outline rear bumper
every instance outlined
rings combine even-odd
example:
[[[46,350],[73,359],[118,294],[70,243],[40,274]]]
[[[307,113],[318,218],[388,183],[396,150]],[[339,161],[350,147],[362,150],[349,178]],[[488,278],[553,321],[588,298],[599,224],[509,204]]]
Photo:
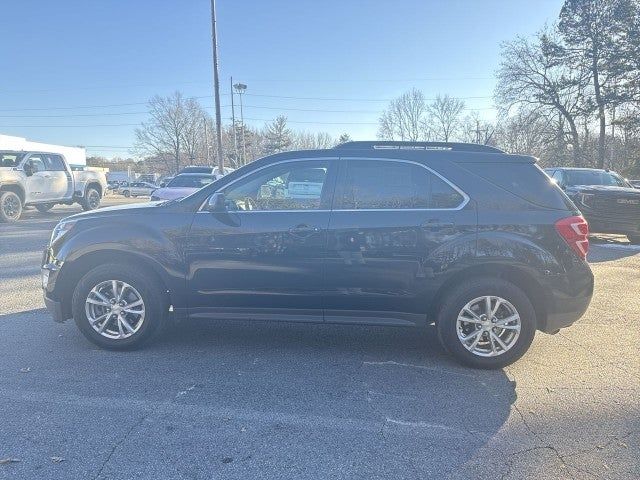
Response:
[[[538,329],[546,333],[555,333],[559,330],[571,325],[582,317],[590,304],[593,293],[594,277],[588,265],[584,262],[584,267],[578,269],[571,274],[556,278],[548,291],[546,303],[546,317],[539,322]]]

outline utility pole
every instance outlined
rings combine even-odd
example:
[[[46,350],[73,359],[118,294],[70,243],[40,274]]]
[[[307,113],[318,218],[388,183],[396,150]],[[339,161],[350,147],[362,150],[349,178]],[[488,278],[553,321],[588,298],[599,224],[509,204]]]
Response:
[[[204,140],[206,152],[205,153],[206,161],[206,165],[210,165],[209,146],[208,135],[207,120],[206,115],[203,115],[204,136]]]
[[[236,167],[240,166],[239,165],[237,141],[237,135],[235,117],[234,96],[233,85],[233,80],[230,76],[230,88],[231,86],[230,93],[231,97],[232,119],[232,125],[234,148],[234,158],[236,163],[237,163]]]
[[[242,160],[243,165],[247,163],[246,158],[246,147],[245,130],[245,126],[243,116],[243,107],[242,94],[247,90],[247,84],[238,83],[233,86],[239,94],[240,100],[240,108],[241,124],[242,146],[243,151]]]
[[[217,45],[216,20],[215,0],[211,0],[211,11],[212,33],[214,80],[214,91],[215,105],[216,127],[217,142],[218,156],[218,170],[220,175],[224,175],[224,159],[222,146],[221,123],[220,101],[219,86],[218,58]]]

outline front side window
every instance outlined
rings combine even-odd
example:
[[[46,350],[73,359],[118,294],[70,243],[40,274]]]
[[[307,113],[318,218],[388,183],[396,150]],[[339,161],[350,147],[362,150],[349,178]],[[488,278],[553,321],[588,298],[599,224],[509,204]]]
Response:
[[[422,166],[412,163],[395,161],[375,160],[347,160],[338,201],[338,209],[444,209],[456,208],[463,203],[464,197],[449,184]]]
[[[50,154],[48,155],[44,155],[44,158],[43,158],[46,170],[49,171],[65,171],[64,163],[62,159],[59,155],[54,155]]]
[[[265,168],[227,187],[224,192],[227,199],[229,209],[245,211],[252,210],[269,210],[273,211],[282,210],[316,210],[321,209],[323,191],[327,177],[329,162],[324,160],[309,160],[288,162]]]
[[[28,161],[30,163],[31,167],[33,173],[36,173],[41,172],[46,170],[45,165],[43,159],[39,156],[31,156]]]

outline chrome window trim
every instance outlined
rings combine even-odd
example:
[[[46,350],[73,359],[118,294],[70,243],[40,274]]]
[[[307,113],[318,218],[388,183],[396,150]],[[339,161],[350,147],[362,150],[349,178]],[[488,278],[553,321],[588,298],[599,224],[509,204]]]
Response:
[[[204,200],[196,213],[211,213],[203,209],[212,194],[218,193],[239,181],[264,169],[281,164],[287,163],[309,161],[313,160],[317,161],[348,160],[358,161],[363,160],[368,160],[414,164],[423,168],[439,178],[452,188],[464,198],[460,205],[454,208],[413,208],[409,209],[393,208],[361,209],[349,209],[313,210],[309,209],[291,210],[234,210],[233,213],[258,213],[267,212],[271,213],[278,212],[298,213],[303,212],[356,212],[389,211],[393,212],[400,211],[455,211],[462,210],[470,202],[470,197],[461,189],[438,172],[423,164],[412,160],[372,157],[301,157],[303,158],[288,159],[268,164],[251,171],[232,181],[220,189],[215,191]]]
[[[364,209],[333,209],[334,212],[354,212],[377,211],[391,211],[395,212],[406,211],[456,211],[461,210],[470,202],[470,197],[462,190],[442,175],[429,167],[419,162],[410,160],[389,158],[369,157],[339,157],[344,160],[364,161],[368,160],[379,161],[393,162],[413,164],[422,167],[443,181],[461,195],[464,200],[457,207],[451,208],[412,208],[408,209],[398,208],[386,208]]]

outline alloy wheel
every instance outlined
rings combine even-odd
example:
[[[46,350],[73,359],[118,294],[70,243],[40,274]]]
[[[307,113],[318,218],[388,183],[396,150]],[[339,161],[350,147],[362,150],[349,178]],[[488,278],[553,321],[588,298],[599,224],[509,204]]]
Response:
[[[91,289],[85,301],[85,311],[87,319],[94,330],[104,337],[112,339],[124,339],[130,337],[140,330],[144,322],[145,316],[145,305],[141,295],[134,287],[120,280],[107,280],[98,284]]]
[[[483,357],[493,357],[501,355],[508,351],[517,343],[522,326],[520,316],[513,304],[503,298],[496,296],[482,296],[472,300],[463,307],[457,317],[456,327],[458,338],[464,347],[473,354]]]
[[[5,215],[9,218],[14,219],[18,217],[20,210],[20,201],[17,196],[11,195],[7,195],[4,199],[2,206],[3,211]]]

